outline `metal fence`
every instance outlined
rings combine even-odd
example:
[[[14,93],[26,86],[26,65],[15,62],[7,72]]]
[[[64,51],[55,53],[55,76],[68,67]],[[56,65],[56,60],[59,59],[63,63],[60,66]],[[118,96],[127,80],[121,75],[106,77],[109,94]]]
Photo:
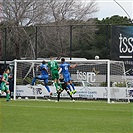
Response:
[[[110,54],[110,48],[112,40],[111,35],[112,25],[71,25],[57,26],[37,25],[39,26],[19,27],[0,27],[0,60],[3,60],[6,65],[6,60],[22,59],[31,59],[44,58],[48,58],[51,56],[57,57],[58,58],[63,57],[67,57],[71,59],[72,57],[81,58],[94,59],[95,55],[99,55],[101,59],[111,59]],[[128,75],[133,75],[133,71],[132,66],[133,62],[128,60],[124,62],[126,65],[126,71],[130,74]]]
[[[8,60],[19,59],[23,58],[27,59],[48,58],[49,56],[60,57],[77,57],[90,59],[94,59],[95,55],[98,55],[102,58],[109,58],[109,48],[111,40],[111,35],[110,31],[111,27],[110,25],[76,25],[54,26],[45,26],[39,25],[41,26],[20,27],[1,27],[0,36],[0,45],[1,60]]]

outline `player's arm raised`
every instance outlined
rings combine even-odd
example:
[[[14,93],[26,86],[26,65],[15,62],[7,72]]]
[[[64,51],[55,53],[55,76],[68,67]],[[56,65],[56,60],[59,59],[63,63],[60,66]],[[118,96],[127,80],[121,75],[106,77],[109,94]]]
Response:
[[[78,65],[76,64],[72,65],[70,65],[70,68],[74,68]]]
[[[59,67],[58,70],[58,74],[60,74],[62,72],[62,68]]]

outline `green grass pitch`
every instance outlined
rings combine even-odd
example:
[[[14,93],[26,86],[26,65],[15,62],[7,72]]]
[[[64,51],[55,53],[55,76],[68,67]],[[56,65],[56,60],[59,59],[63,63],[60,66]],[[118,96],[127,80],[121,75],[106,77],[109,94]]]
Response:
[[[0,99],[0,133],[133,133],[133,108],[132,103],[124,104],[109,104],[103,101],[77,101],[73,102],[69,100],[62,100],[59,102],[42,100],[43,101],[35,100],[37,101],[25,100],[18,100],[9,102],[5,102],[5,99]]]

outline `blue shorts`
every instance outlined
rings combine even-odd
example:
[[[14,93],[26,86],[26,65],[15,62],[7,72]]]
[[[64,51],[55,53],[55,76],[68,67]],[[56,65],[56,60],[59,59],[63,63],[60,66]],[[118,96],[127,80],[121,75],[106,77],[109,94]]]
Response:
[[[65,74],[67,73],[63,74],[64,80],[65,82],[69,82],[71,80],[70,73]]]
[[[39,75],[38,77],[37,75],[37,79],[44,80],[44,83],[48,83],[48,80],[49,76],[47,75]]]

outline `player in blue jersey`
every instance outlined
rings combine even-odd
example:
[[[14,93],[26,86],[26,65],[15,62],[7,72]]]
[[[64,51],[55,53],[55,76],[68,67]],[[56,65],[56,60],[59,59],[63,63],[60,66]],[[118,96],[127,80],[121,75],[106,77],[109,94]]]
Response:
[[[52,95],[52,91],[51,93],[50,89],[47,84],[48,84],[48,77],[49,79],[48,69],[47,65],[45,61],[42,61],[42,63],[39,67],[40,72],[41,70],[41,75],[38,76],[33,78],[31,85],[35,85],[34,84],[36,81],[36,79],[39,79],[44,81],[44,84],[47,90],[50,94],[51,95]]]
[[[69,88],[71,96],[73,92],[74,95],[76,92],[74,85],[71,80],[69,69],[70,68],[74,68],[78,65],[77,64],[73,65],[71,65],[67,63],[66,63],[64,58],[62,58],[61,61],[61,65],[60,66],[62,75],[63,73],[64,80],[67,85],[68,89]],[[72,92],[71,87],[72,85],[73,90]]]

